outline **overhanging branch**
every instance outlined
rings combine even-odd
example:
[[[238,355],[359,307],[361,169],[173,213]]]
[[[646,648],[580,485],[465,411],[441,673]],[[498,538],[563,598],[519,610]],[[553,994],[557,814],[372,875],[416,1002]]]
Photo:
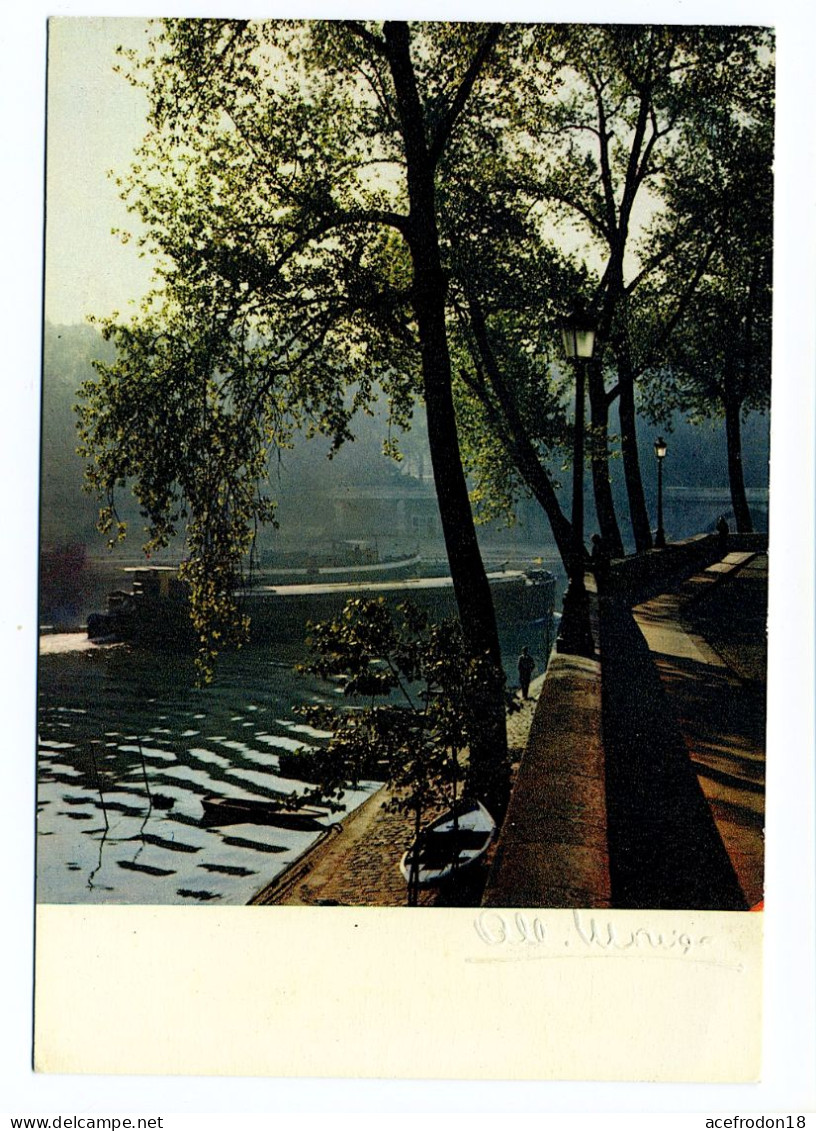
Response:
[[[429,147],[429,156],[433,166],[437,163],[472,90],[477,78],[500,35],[503,24],[493,22],[488,28],[455,95],[437,127]]]

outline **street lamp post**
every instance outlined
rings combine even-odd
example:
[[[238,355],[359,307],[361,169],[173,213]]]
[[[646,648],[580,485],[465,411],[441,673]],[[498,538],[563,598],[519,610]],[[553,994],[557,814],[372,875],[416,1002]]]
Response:
[[[657,461],[658,476],[657,481],[658,488],[657,501],[657,527],[654,544],[656,549],[664,549],[666,544],[663,518],[663,490],[662,473],[663,461],[667,452],[667,444],[661,436],[654,441],[654,449]]]
[[[562,326],[562,338],[566,356],[573,362],[576,378],[572,499],[572,535],[569,559],[569,575],[567,591],[564,598],[560,630],[556,646],[558,652],[594,657],[594,646],[589,617],[589,601],[584,579],[585,569],[583,486],[585,372],[585,364],[592,358],[595,332],[585,319],[573,318]]]

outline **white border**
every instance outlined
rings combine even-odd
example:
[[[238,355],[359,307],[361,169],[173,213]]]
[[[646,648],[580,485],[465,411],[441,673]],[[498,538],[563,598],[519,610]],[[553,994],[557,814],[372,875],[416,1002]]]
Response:
[[[38,468],[45,26],[47,15],[146,15],[130,0],[116,4],[30,1],[5,13],[0,60],[3,101],[2,185],[5,246],[3,258],[4,394],[2,460],[4,552],[2,591],[3,803],[4,916],[1,1009],[0,1103],[11,1113],[303,1112],[706,1112],[812,1111],[814,1107],[814,1009],[813,568],[814,309],[814,104],[813,19],[791,3],[710,2],[609,3],[504,4],[503,18],[773,24],[779,33],[778,240],[774,406],[772,439],[771,744],[789,763],[769,767],[769,885],[775,893],[767,920],[765,1062],[762,1083],[752,1086],[504,1084],[209,1079],[36,1077],[30,1070],[32,940],[32,852],[34,693],[36,642],[36,507]],[[487,18],[493,14],[487,5],[436,3],[391,4],[389,14],[461,19]],[[246,5],[241,15],[339,15],[340,6],[323,2],[308,7]],[[224,15],[223,3],[163,6],[161,14]],[[359,14],[382,14],[382,6],[367,3]]]

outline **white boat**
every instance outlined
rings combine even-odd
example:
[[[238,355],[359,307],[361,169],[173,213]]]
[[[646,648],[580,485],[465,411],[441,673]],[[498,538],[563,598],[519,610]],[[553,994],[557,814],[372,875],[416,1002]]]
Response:
[[[414,843],[402,857],[400,869],[407,882],[421,887],[437,884],[449,877],[456,871],[471,866],[485,854],[493,838],[496,828],[495,821],[479,801],[460,803],[422,830]]]

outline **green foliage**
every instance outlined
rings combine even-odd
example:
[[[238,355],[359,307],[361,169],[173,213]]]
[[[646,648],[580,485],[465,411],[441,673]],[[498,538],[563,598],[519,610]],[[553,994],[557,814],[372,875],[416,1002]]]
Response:
[[[453,257],[457,269],[451,285],[452,318],[451,341],[456,372],[457,420],[466,465],[475,482],[472,498],[482,521],[502,518],[512,525],[515,502],[533,491],[528,461],[535,460],[539,470],[557,487],[557,470],[572,445],[568,415],[569,386],[557,364],[558,322],[565,312],[564,294],[575,294],[583,275],[565,259],[546,249],[535,250],[534,234],[522,230],[514,237],[482,245],[479,255],[457,249]]]
[[[209,308],[203,296],[186,292],[188,302],[166,300],[161,319],[149,313],[127,327],[111,321],[103,323],[103,335],[117,346],[115,361],[95,363],[99,379],[81,384],[77,409],[81,455],[87,457],[86,486],[106,499],[98,524],[114,544],[126,536],[127,524],[118,516],[115,492],[130,483],[147,524],[146,555],[163,548],[183,529],[187,556],[180,573],[189,584],[192,623],[200,639],[199,666],[202,678],[210,678],[213,657],[222,646],[242,643],[248,626],[239,615],[233,593],[257,523],[274,521],[274,506],[261,490],[272,446],[286,442],[290,425],[277,389],[281,360],[267,349],[248,349],[244,328]]]
[[[79,427],[89,486],[103,497],[102,526],[114,540],[124,535],[116,495],[132,484],[148,526],[148,552],[184,531],[194,614],[205,671],[221,643],[243,635],[231,595],[258,522],[270,521],[274,510],[263,486],[270,453],[289,443],[295,429],[328,437],[334,451],[352,436],[354,418],[383,389],[395,430],[409,427],[418,396],[426,395],[448,547],[470,546],[456,561],[461,601],[481,571],[463,484],[459,444],[476,479],[476,502],[487,514],[505,510],[523,484],[546,506],[560,545],[568,545],[568,526],[555,498],[550,467],[563,465],[568,428],[563,383],[552,362],[556,320],[582,295],[602,314],[600,342],[638,373],[654,360],[637,354],[632,342],[661,342],[678,311],[659,296],[695,290],[700,236],[710,219],[693,193],[668,195],[681,178],[707,103],[737,106],[738,92],[762,100],[758,58],[766,36],[756,29],[491,25],[459,23],[382,24],[376,21],[169,20],[160,22],[147,57],[125,59],[130,80],[148,93],[149,131],[119,189],[146,232],[140,241],[157,261],[156,290],[129,322],[114,316],[101,324],[118,353],[83,390]],[[644,243],[627,278],[636,200],[658,201],[665,190],[677,233],[657,250]],[[557,246],[574,227],[606,259],[591,273]],[[634,299],[647,276],[661,283],[653,307],[666,324],[651,332],[652,315]],[[458,435],[449,408],[451,358],[458,397]],[[733,119],[717,110],[713,136],[728,138]],[[492,629],[473,614],[464,618],[466,635]]]
[[[408,601],[392,611],[383,600],[349,599],[337,620],[310,626],[312,659],[301,669],[338,683],[350,705],[341,709],[317,705],[301,709],[312,725],[333,733],[327,749],[319,760],[317,797],[339,800],[345,789],[367,779],[384,780],[394,789],[396,807],[419,816],[430,807],[452,803],[461,789],[464,774],[463,757],[473,738],[474,719],[471,704],[494,678],[492,664],[468,653],[458,622],[451,620],[431,625],[426,614]]]
[[[596,320],[596,356],[604,366],[590,368],[590,395],[595,426],[605,429],[611,402],[620,396],[621,446],[635,541],[639,548],[648,548],[650,535],[637,456],[635,383],[665,364],[667,346],[703,276],[713,241],[730,236],[734,219],[729,194],[702,172],[696,156],[702,138],[713,136],[727,148],[739,133],[748,102],[769,107],[773,71],[770,32],[755,27],[559,26],[547,41],[532,43],[530,81],[520,88],[514,125],[527,139],[517,152],[515,181],[538,219],[541,238],[555,238],[581,249],[596,268],[590,288],[583,291]],[[609,519],[606,502],[597,493],[606,441],[594,446],[594,477],[600,524]],[[685,174],[686,192],[674,192],[680,174]]]
[[[651,319],[643,318],[642,337],[653,360],[644,383],[643,409],[656,421],[678,409],[694,421],[722,418],[728,410],[766,410],[770,395],[773,232],[773,72],[768,66],[747,72],[745,85],[729,106],[714,105],[699,108],[696,131],[674,155],[664,172],[665,211],[653,222],[651,236],[657,258],[665,248],[684,261],[686,274],[696,262],[702,265],[693,291],[684,291],[672,273],[661,267],[643,289],[650,302]],[[681,249],[675,247],[675,232],[681,217],[695,211],[708,213],[709,226]],[[660,325],[672,320],[672,336],[661,342]]]
[[[260,492],[269,451],[288,442],[294,428],[328,436],[335,450],[352,436],[352,421],[381,388],[389,400],[392,429],[386,450],[397,456],[396,432],[410,425],[419,387],[420,357],[413,307],[413,269],[409,247],[404,142],[380,25],[337,22],[166,20],[159,25],[146,58],[127,57],[128,78],[148,92],[151,125],[129,174],[119,180],[122,197],[144,226],[141,242],[158,264],[155,292],[128,324],[115,316],[101,324],[118,349],[116,363],[99,368],[100,381],[84,388],[79,424],[89,487],[104,498],[101,526],[115,541],[126,533],[117,513],[116,495],[132,484],[148,524],[147,552],[186,529],[193,610],[206,659],[229,632],[229,593],[257,522],[269,520],[272,505]],[[484,34],[477,25],[415,26],[415,74],[443,124],[448,100]]]

